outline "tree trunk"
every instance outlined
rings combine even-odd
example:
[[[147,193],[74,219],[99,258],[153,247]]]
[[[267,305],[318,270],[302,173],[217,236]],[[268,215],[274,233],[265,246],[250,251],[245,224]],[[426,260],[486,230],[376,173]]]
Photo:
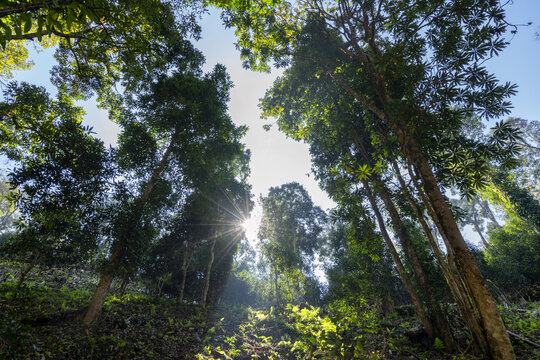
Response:
[[[434,336],[440,338],[448,349],[452,349],[455,347],[451,331],[449,327],[448,322],[443,313],[438,302],[427,281],[423,268],[412,243],[409,233],[402,221],[397,210],[394,205],[386,188],[378,178],[375,182],[381,187],[380,194],[390,215],[391,221],[396,231],[398,237],[401,241],[402,247],[411,266],[414,275],[417,280],[421,291],[424,295],[428,309],[433,320],[434,328]]]
[[[125,238],[129,238],[129,234],[125,234],[122,238],[118,239],[113,252],[110,257],[107,265],[102,274],[96,290],[83,319],[83,323],[88,325],[96,322],[99,317],[108,290],[123,256],[125,244]],[[177,127],[171,137],[169,145],[165,151],[157,168],[153,172],[138,202],[135,214],[139,214],[143,209],[150,196],[156,181],[164,170],[173,147],[180,132],[180,128]]]
[[[439,223],[453,252],[457,269],[463,280],[466,287],[469,291],[473,305],[478,312],[479,318],[478,320],[487,339],[487,355],[494,359],[514,359],[515,357],[509,337],[494,300],[478,267],[471,253],[462,236],[458,226],[441,192],[437,181],[427,160],[419,148],[414,138],[406,130],[396,129],[396,135],[405,155],[412,163],[418,171],[429,202],[433,209],[435,218]]]
[[[478,312],[478,320],[486,339],[484,354],[493,359],[509,360],[515,358],[510,340],[497,308],[496,304],[476,263],[460,232],[456,222],[440,190],[438,182],[433,173],[431,167],[409,129],[406,121],[388,115],[395,113],[394,101],[388,93],[384,77],[371,62],[366,62],[369,71],[376,95],[382,107],[378,106],[367,98],[361,95],[335,73],[327,69],[327,74],[346,91],[376,116],[382,120],[394,133],[404,155],[415,167],[419,172],[429,202],[433,210],[433,220],[439,222],[442,230],[441,235],[446,236],[449,255],[454,257],[457,270],[461,276],[465,287],[469,292],[473,306]],[[375,52],[379,51],[375,45],[370,44]],[[369,56],[361,51],[359,57]]]
[[[484,246],[484,248],[488,248],[490,246],[489,244],[482,233],[482,232],[478,223],[479,219],[478,219],[476,214],[473,214],[472,222],[473,226],[480,237],[481,240]]]
[[[501,226],[496,219],[493,212],[490,207],[488,202],[485,200],[481,199],[477,196],[476,195],[476,200],[480,205],[488,216],[490,220],[497,228],[501,228]]]
[[[41,256],[36,255],[32,254],[32,258],[31,262],[27,264],[25,268],[21,270],[21,274],[17,283],[16,290],[17,291],[18,291],[24,282],[25,279],[28,274],[34,267],[37,263]]]
[[[280,299],[279,292],[278,277],[278,273],[277,268],[278,267],[274,266],[274,281],[275,289],[276,305],[276,309],[279,313],[280,309]]]
[[[183,302],[184,293],[187,274],[187,272],[192,256],[193,252],[193,248],[191,246],[187,245],[186,244],[186,249],[184,253],[182,268],[182,278],[179,297],[178,300],[180,304]]]
[[[389,250],[391,256],[397,268],[404,285],[412,301],[417,314],[428,335],[430,341],[434,341],[434,333],[433,324],[426,314],[419,296],[414,288],[413,284],[404,267],[386,229],[383,218],[376,203],[376,201],[372,193],[366,180],[362,180],[362,183],[365,189],[369,201],[377,219],[382,236]]]
[[[482,335],[481,329],[476,319],[474,311],[468,299],[468,295],[462,285],[460,280],[455,272],[451,271],[449,266],[445,261],[442,253],[437,242],[432,233],[430,228],[423,215],[418,204],[413,198],[400,173],[397,161],[393,157],[391,160],[397,177],[403,191],[408,201],[411,205],[426,235],[431,246],[436,259],[441,269],[462,316],[470,333],[472,339],[481,352],[482,346],[485,343],[485,339],[477,337]],[[411,174],[411,179],[416,186],[416,180]],[[421,189],[416,189],[420,191]]]
[[[120,261],[121,248],[117,247],[110,257],[107,265],[101,276],[96,290],[91,301],[87,311],[83,319],[83,323],[86,325],[91,325],[97,321],[101,312],[107,293],[113,280]]]
[[[203,309],[206,307],[207,297],[208,292],[210,283],[212,267],[214,260],[214,250],[217,239],[217,234],[214,234],[214,237],[211,244],[210,249],[210,258],[207,267],[207,271],[205,279],[205,283],[201,300],[201,306]]]
[[[454,349],[455,346],[450,328],[437,300],[428,283],[423,269],[411,239],[409,232],[401,220],[398,210],[395,206],[388,189],[376,174],[373,174],[370,179],[379,190],[379,195],[383,201],[386,209],[390,216],[391,222],[400,241],[405,254],[412,269],[413,273],[424,296],[434,327],[434,338],[429,340],[433,340],[436,337],[440,338],[448,349]],[[354,128],[352,128],[355,141],[362,156],[364,163],[373,168],[371,159],[365,148],[363,140],[358,134]]]

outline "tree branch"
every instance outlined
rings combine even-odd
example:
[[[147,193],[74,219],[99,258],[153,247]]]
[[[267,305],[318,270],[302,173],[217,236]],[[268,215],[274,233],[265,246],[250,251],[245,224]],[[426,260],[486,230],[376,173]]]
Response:
[[[528,344],[537,348],[540,348],[540,344],[538,344],[524,337],[509,330],[507,330],[507,333],[512,336],[523,341]]]
[[[86,38],[82,35],[92,32],[97,28],[90,28],[76,32],[72,33],[64,33],[60,32],[53,26],[50,30],[46,30],[41,33],[41,36],[54,35],[62,38],[69,39],[74,38],[78,39],[82,39]],[[38,32],[30,33],[19,35],[12,35],[11,40],[33,40],[38,37]]]
[[[64,5],[68,5],[75,2],[83,3],[79,0],[54,0],[52,1],[44,1],[39,3],[27,4],[29,3],[23,4],[19,4],[18,6],[14,6],[6,8],[0,10],[0,18],[6,17],[10,15],[35,11],[44,8],[49,8],[51,5],[57,8]]]

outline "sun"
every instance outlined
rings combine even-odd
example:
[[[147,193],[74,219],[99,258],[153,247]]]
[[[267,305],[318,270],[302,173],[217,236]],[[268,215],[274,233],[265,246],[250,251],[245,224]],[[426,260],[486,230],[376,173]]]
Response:
[[[257,236],[261,219],[262,214],[262,210],[260,205],[256,205],[252,211],[249,217],[242,222],[241,226],[245,233],[247,240],[254,246],[257,242]]]

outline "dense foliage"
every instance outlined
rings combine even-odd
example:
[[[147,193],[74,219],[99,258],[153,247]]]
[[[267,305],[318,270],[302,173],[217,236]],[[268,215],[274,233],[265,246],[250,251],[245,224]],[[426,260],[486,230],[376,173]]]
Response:
[[[0,2],[0,84],[4,92],[0,104],[0,153],[9,163],[0,185],[0,358],[265,358],[316,359],[391,358],[478,358],[505,359],[539,357],[540,239],[540,205],[538,195],[540,128],[538,121],[501,118],[508,114],[516,85],[499,82],[484,64],[506,47],[509,24],[505,17],[505,5],[495,0],[448,0],[426,1],[386,0],[218,1],[92,0]],[[275,119],[278,128],[290,138],[309,144],[315,178],[337,206],[327,213],[313,203],[307,191],[297,181],[273,187],[259,201],[261,216],[257,239],[246,240],[244,226],[254,206],[248,181],[250,153],[241,142],[248,128],[234,124],[226,108],[233,83],[222,64],[204,72],[204,56],[192,43],[201,35],[197,17],[213,5],[222,9],[225,26],[234,27],[245,67],[266,72],[273,66],[285,69],[261,101],[262,117]],[[30,68],[27,45],[34,40],[44,47],[55,46],[56,64],[50,74],[59,94],[53,96],[33,84],[8,82],[15,70]],[[116,145],[108,148],[82,123],[83,109],[74,102],[94,96],[120,129]],[[471,225],[482,243],[482,249],[466,243]]]

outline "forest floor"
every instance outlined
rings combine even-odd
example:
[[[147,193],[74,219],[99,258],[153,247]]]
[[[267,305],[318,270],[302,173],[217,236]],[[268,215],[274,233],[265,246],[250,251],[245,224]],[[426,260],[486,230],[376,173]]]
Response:
[[[99,324],[92,327],[85,327],[80,320],[84,308],[92,294],[97,278],[90,273],[69,272],[59,269],[39,269],[32,273],[20,289],[16,289],[16,278],[8,276],[10,264],[0,263],[0,359],[232,359],[477,359],[469,352],[464,339],[461,352],[446,352],[442,343],[436,342],[434,348],[428,348],[414,318],[406,310],[383,320],[367,306],[362,310],[354,309],[343,303],[337,303],[325,311],[305,305],[299,306],[290,305],[278,312],[274,309],[258,310],[243,306],[221,305],[205,312],[195,305],[180,305],[173,299],[149,297],[131,292],[121,296],[114,289],[107,299]],[[540,303],[529,303],[500,309],[509,330],[533,342],[540,343]],[[513,336],[514,347],[519,359],[540,359],[540,350]],[[460,334],[460,324],[456,322],[456,333]]]

